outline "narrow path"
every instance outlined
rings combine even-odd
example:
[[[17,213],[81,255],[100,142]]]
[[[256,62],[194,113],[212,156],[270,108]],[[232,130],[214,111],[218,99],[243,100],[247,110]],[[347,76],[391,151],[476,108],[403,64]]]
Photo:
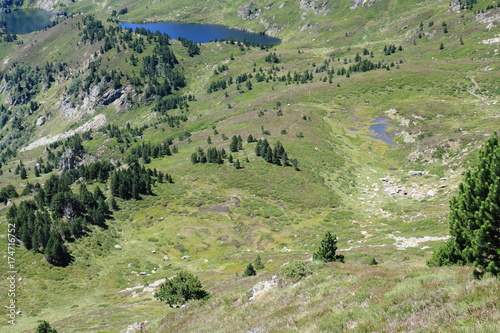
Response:
[[[480,88],[477,82],[475,81],[474,76],[469,77],[474,85],[474,88],[470,90],[467,90],[468,92],[477,98],[481,100],[485,100],[486,98],[475,93],[476,90]]]

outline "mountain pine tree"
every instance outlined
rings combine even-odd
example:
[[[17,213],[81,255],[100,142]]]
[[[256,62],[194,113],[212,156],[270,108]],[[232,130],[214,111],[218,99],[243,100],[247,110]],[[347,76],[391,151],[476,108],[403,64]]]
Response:
[[[318,261],[329,262],[335,261],[340,262],[344,262],[344,256],[336,254],[337,247],[336,245],[337,241],[336,236],[327,231],[319,246],[318,251],[313,254],[313,259]]]
[[[498,276],[500,272],[500,144],[496,132],[483,146],[480,151],[477,169],[466,173],[463,181],[459,186],[458,193],[451,199],[450,204],[449,224],[451,237],[446,244],[435,252],[428,264],[434,266],[469,263],[475,266],[474,276],[480,277],[487,272]]]
[[[46,321],[42,321],[38,326],[36,332],[37,333],[57,333],[57,331],[51,327],[49,323]]]
[[[71,257],[66,248],[62,240],[60,235],[56,232],[52,232],[49,239],[44,252],[46,258],[49,263],[56,266],[67,266],[71,261]]]
[[[253,264],[253,267],[257,270],[263,269],[265,267],[262,262],[261,259],[260,255],[258,255],[255,260]]]
[[[245,270],[243,275],[244,277],[253,276],[257,274],[255,269],[251,263],[249,263]]]

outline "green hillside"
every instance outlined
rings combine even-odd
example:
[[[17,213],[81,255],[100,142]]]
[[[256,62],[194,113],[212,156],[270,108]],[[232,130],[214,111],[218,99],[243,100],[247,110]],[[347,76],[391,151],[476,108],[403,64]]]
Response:
[[[1,8],[43,8],[59,13],[55,26],[14,38],[2,31],[0,48],[0,242],[4,256],[0,294],[9,295],[1,308],[1,332],[33,332],[43,319],[59,332],[436,332],[498,332],[500,319],[498,278],[488,275],[479,281],[472,277],[473,266],[429,267],[425,264],[448,237],[449,200],[456,194],[465,172],[477,164],[479,147],[498,129],[499,64],[498,7],[494,1],[346,1],[156,1],[152,2],[110,0],[65,2],[39,1],[1,1]],[[215,23],[281,38],[281,44],[256,46],[224,41],[200,44],[172,39],[145,31],[123,31],[116,20],[134,22],[179,21],[191,23]],[[159,285],[182,270],[195,274],[212,297],[174,309],[153,297]],[[311,260],[327,230],[338,237],[338,251],[346,262],[320,263]],[[264,265],[255,276],[243,277],[246,266],[260,256]],[[6,306],[15,299],[15,317]],[[14,270],[15,283],[8,279]]]

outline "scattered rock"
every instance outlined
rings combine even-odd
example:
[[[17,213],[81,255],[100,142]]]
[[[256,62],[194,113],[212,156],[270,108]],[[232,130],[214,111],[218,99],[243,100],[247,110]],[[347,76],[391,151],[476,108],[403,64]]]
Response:
[[[129,326],[128,327],[126,333],[135,333],[146,332],[150,331],[150,329],[148,323],[150,322],[146,321],[142,321],[144,322],[137,322]]]
[[[122,246],[117,244],[113,246],[115,247],[113,248],[120,250],[122,249]],[[133,264],[128,264],[129,266],[127,267],[131,267],[132,265]]]
[[[408,172],[409,176],[420,176],[424,175],[428,173],[428,171],[410,171]]]
[[[181,259],[188,259],[192,258],[188,255],[184,255],[186,256],[181,257]]]
[[[354,3],[350,8],[352,10],[356,9],[357,7],[364,6],[366,3],[369,8],[373,3],[374,2],[379,0],[352,0],[353,4]]]
[[[252,289],[252,295],[249,300],[250,302],[254,302],[258,296],[259,296],[265,293],[274,287],[278,285],[278,283],[274,280],[270,280],[268,281],[262,281],[256,284]]]
[[[326,14],[329,10],[327,6],[328,5],[328,1],[308,0],[301,0],[299,4],[299,8],[302,10],[313,10],[314,14],[317,15],[322,14]]]
[[[169,260],[170,259],[168,255],[166,255],[162,258],[165,260]]]
[[[398,237],[391,234],[387,235],[391,238],[394,238],[395,242],[394,244],[397,248],[399,250],[403,250],[409,247],[419,247],[421,242],[422,243],[423,243],[431,241],[440,241],[447,240],[451,236],[435,237],[429,236],[425,236],[420,238],[414,237],[404,238],[406,237]]]
[[[45,123],[46,119],[46,116],[42,116],[38,118],[36,122],[36,126],[41,126]]]

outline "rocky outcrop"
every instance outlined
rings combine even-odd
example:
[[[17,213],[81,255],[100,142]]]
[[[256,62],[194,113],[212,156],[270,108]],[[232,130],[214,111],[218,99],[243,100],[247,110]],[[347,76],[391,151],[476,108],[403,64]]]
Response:
[[[278,282],[275,280],[271,280],[267,281],[262,281],[258,283],[253,287],[251,291],[252,295],[248,301],[253,302],[258,299],[259,296],[264,294],[266,293],[273,288],[277,286],[278,286]]]
[[[327,1],[307,0],[301,0],[299,4],[299,8],[302,10],[313,10],[313,11],[315,15],[326,14],[329,10],[327,6],[329,2]]]
[[[80,164],[82,159],[81,160],[81,156],[76,152],[71,149],[68,149],[61,155],[60,160],[58,171],[60,173],[73,169],[77,168]]]
[[[145,321],[141,322],[137,322],[133,324],[128,327],[126,333],[132,333],[149,332],[150,330],[149,323],[148,321]]]
[[[352,10],[362,6],[366,6],[369,7],[376,1],[380,1],[378,0],[353,0],[353,5],[349,8]]]
[[[68,3],[75,2],[74,0],[61,0],[63,1],[57,0],[41,0],[39,1],[38,2],[38,7],[49,11],[53,11],[60,2],[64,2]]]
[[[256,7],[256,5],[252,2],[248,4],[243,6],[237,10],[238,16],[242,18],[244,20],[250,20],[255,19],[261,16],[262,14],[262,10]]]
[[[499,13],[495,11],[485,11],[487,12],[482,13],[484,12],[479,13],[475,16],[475,20],[479,23],[483,24],[487,24],[486,29],[490,30],[497,27],[500,21],[500,13]]]
[[[105,125],[107,122],[105,115],[100,114],[93,118],[93,119],[74,130],[72,130],[50,137],[43,137],[33,142],[27,146],[21,149],[20,152],[27,151],[43,146],[47,145],[62,139],[67,138],[77,133],[87,132],[88,130],[98,128]]]
[[[121,90],[111,89],[102,96],[97,102],[98,105],[104,105],[102,106],[108,105],[112,103],[118,99],[122,96],[122,92]]]

